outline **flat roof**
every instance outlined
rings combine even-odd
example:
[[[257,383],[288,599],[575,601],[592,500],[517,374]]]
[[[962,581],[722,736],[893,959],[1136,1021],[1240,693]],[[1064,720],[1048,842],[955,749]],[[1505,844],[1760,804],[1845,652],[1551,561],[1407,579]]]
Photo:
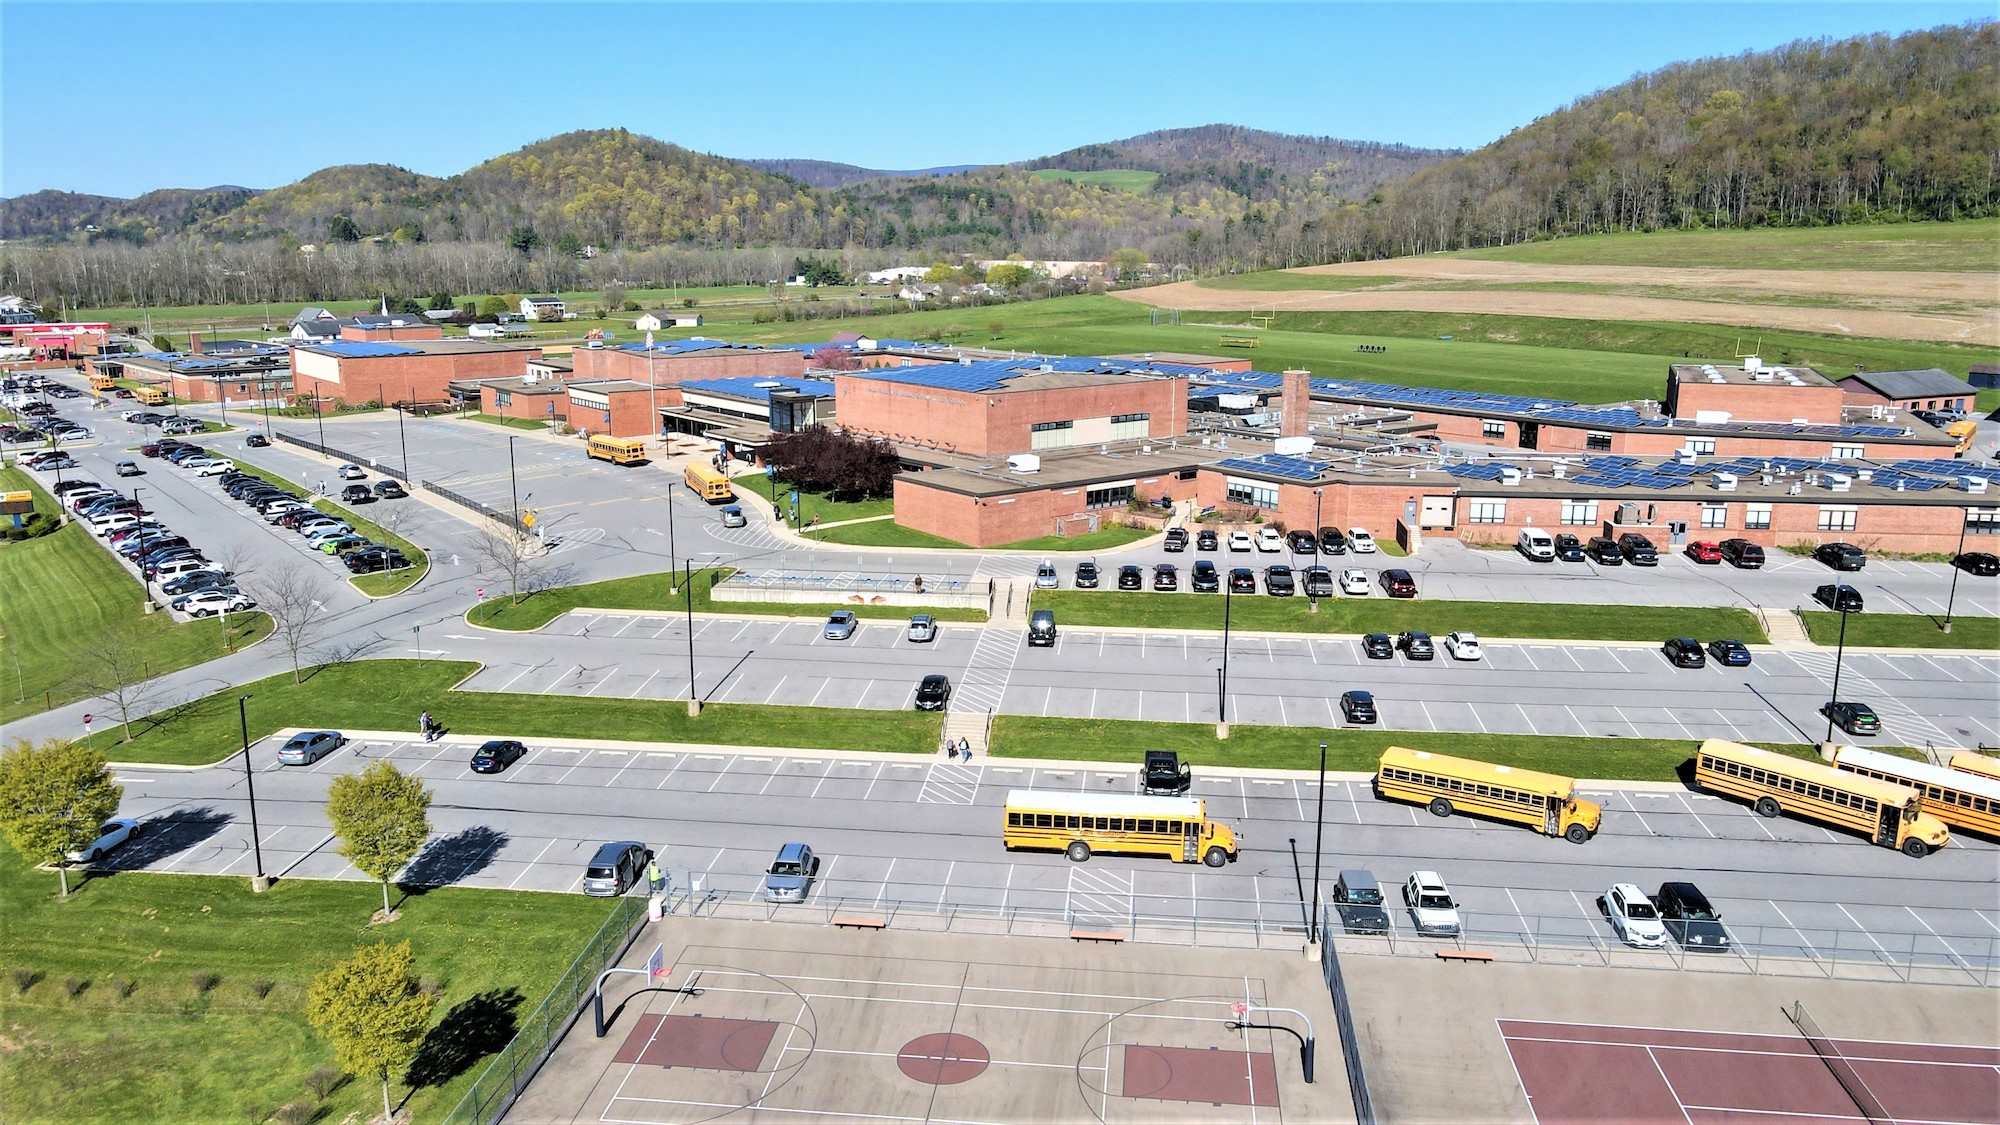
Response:
[[[533,345],[517,346],[470,339],[450,339],[446,340],[408,340],[392,342],[354,341],[336,341],[318,344],[300,344],[295,347],[299,351],[329,355],[345,359],[379,358],[415,355],[501,353],[524,353],[537,350]]]
[[[1806,366],[1761,364],[1755,372],[1744,366],[1703,363],[1697,364],[1670,364],[1670,376],[1675,382],[1764,387],[1807,387],[1819,389],[1835,388],[1836,384],[1815,369]]]
[[[570,388],[605,393],[651,389],[652,384],[630,380],[599,380],[597,381],[572,381],[567,384]],[[669,388],[672,384],[660,384]]]

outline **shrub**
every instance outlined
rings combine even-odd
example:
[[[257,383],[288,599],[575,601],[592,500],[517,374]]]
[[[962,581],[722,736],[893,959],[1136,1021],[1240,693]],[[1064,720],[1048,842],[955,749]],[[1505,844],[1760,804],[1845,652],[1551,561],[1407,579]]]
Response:
[[[322,1065],[309,1072],[304,1081],[306,1087],[317,1099],[324,1101],[341,1083],[342,1073],[336,1066]]]
[[[317,1108],[303,1101],[288,1102],[276,1110],[273,1116],[283,1125],[304,1125],[313,1119],[317,1112]]]
[[[70,975],[64,978],[62,986],[67,995],[73,999],[79,996],[91,985],[89,980]]]
[[[137,981],[129,979],[118,979],[111,982],[111,987],[117,996],[121,998],[128,998],[136,991]]]
[[[275,986],[275,981],[267,979],[261,979],[252,982],[249,987],[259,1000],[266,999]]]
[[[18,994],[24,994],[43,978],[44,974],[37,970],[17,967],[12,970],[10,975]]]
[[[218,974],[207,971],[199,971],[191,975],[190,981],[197,994],[204,994],[209,992],[219,985],[221,979]]]

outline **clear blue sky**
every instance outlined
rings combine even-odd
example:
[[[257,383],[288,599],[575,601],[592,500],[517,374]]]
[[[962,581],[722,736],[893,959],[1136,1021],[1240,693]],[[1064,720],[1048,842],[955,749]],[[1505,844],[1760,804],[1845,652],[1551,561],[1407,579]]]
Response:
[[[1993,3],[1204,4],[742,3],[709,6],[548,2],[409,3],[45,4],[0,0],[0,196],[51,188],[127,196],[157,187],[278,186],[329,164],[380,162],[445,176],[532,141],[574,129],[620,126],[702,151],[737,157],[809,157],[891,169],[1019,160],[1160,128],[1225,122],[1284,132],[1444,147],[1475,148],[1579,96],[1677,60],[1770,48],[1795,39],[1902,31],[1993,16]]]

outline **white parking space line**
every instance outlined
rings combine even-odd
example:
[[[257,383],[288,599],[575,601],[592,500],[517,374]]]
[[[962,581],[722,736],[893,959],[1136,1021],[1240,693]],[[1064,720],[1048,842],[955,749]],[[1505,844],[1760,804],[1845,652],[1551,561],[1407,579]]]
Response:
[[[1631,799],[1630,794],[1623,790],[1618,790],[1618,794],[1625,802],[1629,810],[1649,835],[1657,836],[1661,835],[1650,826]]]
[[[1706,824],[1704,819],[1694,810],[1684,794],[1675,794],[1690,815],[1695,821],[1713,840],[1720,837]]]
[[[1853,925],[1855,929],[1862,933],[1886,959],[1888,952],[1874,936],[1870,928],[1864,925],[1841,903],[1833,903]]]
[[[1940,935],[1911,907],[1905,905],[1904,909],[1940,944],[1952,961],[1969,972],[1976,972],[1972,967],[1960,957],[1951,943]]]

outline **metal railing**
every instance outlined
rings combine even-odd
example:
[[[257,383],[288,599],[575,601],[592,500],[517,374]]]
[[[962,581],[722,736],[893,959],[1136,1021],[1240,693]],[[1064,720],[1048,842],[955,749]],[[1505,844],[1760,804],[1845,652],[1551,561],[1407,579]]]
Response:
[[[280,432],[273,435],[276,440],[348,462],[365,465],[378,474],[414,484],[426,491],[525,534],[529,531],[527,524],[512,513],[496,509],[463,494],[426,480],[416,480],[375,458],[357,454],[294,435]]]
[[[512,512],[501,511],[465,495],[426,480],[421,480],[416,483],[420,488],[441,498],[469,509],[504,526],[512,527],[524,535],[529,534],[529,527],[525,520],[518,519]]]
[[[718,584],[768,589],[823,591],[827,593],[966,593],[973,589],[970,580],[950,576],[890,575],[867,575],[851,574],[825,575],[806,572],[743,570],[735,570]]]
[[[488,1064],[456,1106],[442,1118],[445,1125],[487,1125],[500,1119],[582,1012],[601,971],[620,960],[647,918],[648,899],[635,895],[618,899],[610,916],[589,940],[539,1007],[521,1022],[513,1038]]]
[[[1344,978],[1335,942],[1321,941],[1321,964],[1334,1009],[1337,1033],[1358,1125],[1375,1125],[1376,1120]],[[1329,909],[1322,905],[1321,932],[1323,936],[1339,925],[1339,918]]]
[[[357,454],[283,432],[275,432],[271,435],[278,441],[312,450],[326,456],[357,464],[365,465],[378,474],[407,482],[410,478],[400,470],[382,462],[379,458]]]

